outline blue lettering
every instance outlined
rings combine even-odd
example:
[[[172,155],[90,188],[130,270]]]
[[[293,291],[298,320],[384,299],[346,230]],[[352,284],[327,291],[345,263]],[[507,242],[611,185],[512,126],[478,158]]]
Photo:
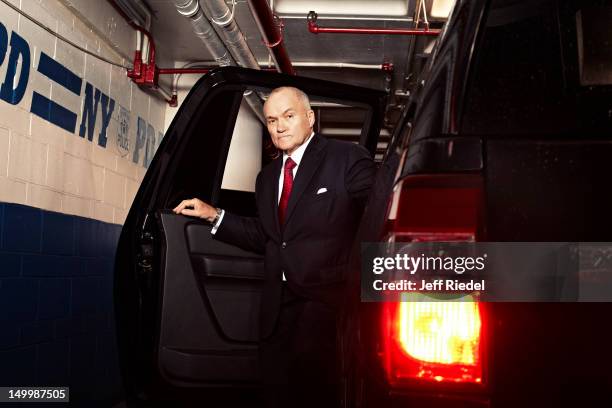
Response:
[[[77,120],[77,114],[71,110],[35,91],[33,93],[30,111],[36,115],[72,133],[75,131]],[[43,52],[40,52],[40,56],[37,68],[39,72],[66,89],[79,96],[81,92],[82,79],[75,74],[69,69],[59,63]]]
[[[30,51],[28,43],[20,36],[16,33],[12,31],[10,41],[11,49],[5,79],[0,88],[0,98],[14,105],[18,104],[24,96],[29,77],[30,59]],[[19,57],[21,57],[21,69],[17,86],[13,88]]]
[[[86,83],[84,105],[83,103],[82,119],[79,130],[79,136],[84,137],[85,135],[85,130],[87,130],[88,141],[93,141],[93,136],[99,102],[101,93],[96,87],[94,95],[93,87],[90,83]]]
[[[1,23],[0,24],[0,65],[2,65],[4,61],[4,59],[6,55],[8,44],[8,34],[5,26]]]
[[[46,76],[53,81],[68,90],[77,95],[81,95],[82,79],[63,65],[54,60],[44,52],[41,51],[37,71]]]
[[[107,139],[106,131],[108,126],[110,122],[111,116],[114,109],[115,104],[115,100],[108,97],[103,92],[101,96],[102,108],[102,124],[100,134],[99,132],[98,144],[103,147],[106,147]],[[110,104],[108,103],[110,98]]]
[[[139,154],[140,150],[144,147],[146,138],[146,122],[140,117],[138,117],[137,124],[137,130],[136,141],[133,154],[133,162],[138,164],[140,155]]]
[[[152,160],[155,153],[155,131],[152,125],[149,124],[147,127],[146,145],[145,154],[144,167],[148,168]]]

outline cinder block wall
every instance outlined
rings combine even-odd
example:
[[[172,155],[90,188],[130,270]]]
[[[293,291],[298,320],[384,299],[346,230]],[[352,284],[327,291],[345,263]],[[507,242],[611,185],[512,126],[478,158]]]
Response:
[[[114,253],[120,229],[148,165],[162,138],[166,106],[162,100],[144,93],[127,78],[124,70],[85,54],[53,36],[4,4],[0,5],[0,385],[69,385],[74,406],[111,406],[121,394],[113,316],[112,291]],[[10,0],[13,4],[45,25],[80,45],[120,64],[127,65],[136,42],[135,34],[105,1],[83,0],[58,1]]]

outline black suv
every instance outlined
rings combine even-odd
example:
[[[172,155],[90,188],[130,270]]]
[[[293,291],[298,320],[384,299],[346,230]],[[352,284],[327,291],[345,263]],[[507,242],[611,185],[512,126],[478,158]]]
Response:
[[[363,216],[357,242],[465,241],[512,242],[560,241],[593,243],[593,257],[585,259],[585,271],[606,268],[611,256],[595,242],[612,241],[612,198],[605,185],[612,146],[612,50],[612,9],[604,2],[552,1],[473,1],[458,1],[443,30],[394,133]],[[223,68],[198,81],[168,131],[134,201],[121,236],[116,263],[115,296],[121,362],[129,406],[193,405],[207,401],[226,407],[254,395],[256,384],[257,318],[262,270],[262,257],[212,240],[209,225],[169,211],[182,198],[195,196],[242,215],[254,214],[254,177],[270,159],[265,130],[251,107],[272,88],[286,84],[302,88],[315,102],[345,110],[361,119],[360,143],[374,153],[386,98],[381,92],[327,82],[235,68]],[[360,303],[359,282],[355,279],[353,295],[342,320],[340,354],[343,365],[343,402],[345,406],[433,406],[437,407],[610,406],[612,402],[612,337],[607,326],[612,307],[605,303],[474,303],[468,312],[477,329],[468,334],[471,347],[462,358],[451,362],[419,359],[403,332],[419,314],[410,303]],[[447,309],[428,311],[440,327],[454,324]],[[437,333],[416,333],[434,345]],[[355,260],[356,279],[360,265]],[[453,309],[453,303],[439,303]]]

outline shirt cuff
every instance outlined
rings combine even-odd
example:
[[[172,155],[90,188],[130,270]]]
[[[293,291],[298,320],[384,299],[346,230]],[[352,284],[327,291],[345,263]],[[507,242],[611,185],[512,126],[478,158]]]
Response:
[[[213,226],[210,233],[214,235],[221,224],[222,221],[224,216],[225,212],[222,208],[221,211],[219,218],[215,224]]]

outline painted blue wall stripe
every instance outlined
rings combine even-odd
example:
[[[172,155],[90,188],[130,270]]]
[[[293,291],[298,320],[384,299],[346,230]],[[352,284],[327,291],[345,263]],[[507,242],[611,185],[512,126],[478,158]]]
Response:
[[[32,98],[31,112],[52,123],[64,129],[69,132],[74,133],[77,119],[77,114],[67,109],[35,91],[34,90]]]
[[[38,67],[38,71],[77,95],[81,94],[82,79],[75,74],[70,70],[54,60],[43,52],[41,52]]]
[[[122,395],[113,306],[114,260],[121,226],[81,217],[53,212],[27,206],[0,202],[0,235],[4,241],[0,248],[0,384],[54,384],[70,386],[70,408],[107,407],[115,406]],[[50,241],[68,241],[59,245]]]

